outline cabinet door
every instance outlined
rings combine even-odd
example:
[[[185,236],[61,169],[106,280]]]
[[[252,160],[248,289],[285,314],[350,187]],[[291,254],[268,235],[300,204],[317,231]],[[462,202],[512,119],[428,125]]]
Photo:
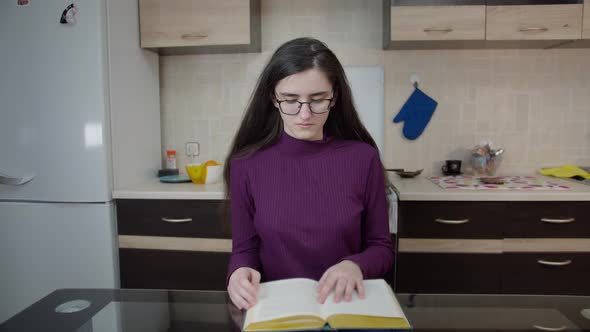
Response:
[[[131,249],[119,249],[121,288],[158,289],[181,289],[204,290],[226,290],[225,282],[230,253],[182,251],[167,250]]]
[[[485,6],[473,5],[475,6],[391,6],[391,41],[405,41],[452,40],[483,40],[485,36]]]
[[[566,4],[564,5],[520,5],[498,6],[487,6],[486,21],[486,40],[546,40],[581,39],[582,23],[582,16],[583,4]]]
[[[140,12],[141,47],[146,48],[189,46],[243,45],[250,44],[250,1],[244,0],[160,0],[139,0]]]
[[[500,264],[501,254],[433,254],[411,253],[398,253],[396,267],[396,292],[401,293],[486,293],[491,294],[500,293]]]
[[[505,253],[503,258],[502,281],[502,293],[517,294],[575,295],[590,295],[590,253]]]

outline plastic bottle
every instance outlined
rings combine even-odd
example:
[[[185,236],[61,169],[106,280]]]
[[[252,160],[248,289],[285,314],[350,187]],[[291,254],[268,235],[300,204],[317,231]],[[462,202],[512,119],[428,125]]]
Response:
[[[166,152],[167,156],[166,165],[166,169],[177,169],[176,158],[176,151],[174,150],[167,150]]]

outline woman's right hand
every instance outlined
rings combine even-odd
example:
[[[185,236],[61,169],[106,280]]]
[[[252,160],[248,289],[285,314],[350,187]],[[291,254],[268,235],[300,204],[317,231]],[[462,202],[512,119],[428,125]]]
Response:
[[[242,267],[235,270],[230,277],[227,290],[232,301],[238,309],[248,309],[256,304],[260,281],[261,276],[259,272],[251,268],[246,267]]]

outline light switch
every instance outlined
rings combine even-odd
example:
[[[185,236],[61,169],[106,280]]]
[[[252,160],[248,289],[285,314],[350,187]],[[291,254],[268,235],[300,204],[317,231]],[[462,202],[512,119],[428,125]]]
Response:
[[[185,145],[185,152],[186,156],[193,158],[199,155],[200,151],[198,142],[187,142]]]

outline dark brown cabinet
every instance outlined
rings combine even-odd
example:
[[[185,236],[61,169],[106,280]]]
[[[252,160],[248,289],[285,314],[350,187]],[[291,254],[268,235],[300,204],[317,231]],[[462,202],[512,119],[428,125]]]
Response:
[[[502,237],[503,205],[499,202],[449,202],[431,201],[427,202],[419,201],[408,201],[400,203],[398,212],[400,221],[398,231],[399,236],[405,238],[482,238],[493,239]]]
[[[121,288],[225,290],[226,273],[231,251],[231,231],[225,216],[225,200],[170,200],[122,199],[116,201],[117,215]]]
[[[399,253],[397,257],[397,285],[396,292],[401,293],[454,293],[465,294],[474,293],[485,294],[500,293],[501,283],[501,254],[481,254],[417,253]]]
[[[524,203],[515,203],[507,206],[508,214],[506,217],[508,221],[504,227],[504,237],[509,238],[590,238],[590,204],[587,202],[528,202]]]
[[[225,290],[226,274],[230,253],[202,252],[167,250],[133,249],[119,249],[121,288],[159,289]]]
[[[140,199],[136,200],[117,200],[118,235],[135,235],[158,236],[216,238],[231,238],[231,232],[229,224],[225,219],[225,205],[223,200],[149,200]]]
[[[180,289],[225,290],[226,273],[231,253],[231,228],[227,220],[226,201],[222,200],[162,200],[140,199],[120,199],[116,201],[117,213],[121,288],[155,289]],[[393,285],[394,270],[393,269],[383,278]],[[392,241],[396,241],[393,234]]]
[[[533,253],[503,253],[502,284],[503,293],[540,294],[583,295],[590,295],[590,253],[555,252],[537,252]]]
[[[483,293],[585,295],[590,294],[590,233],[590,202],[538,202],[508,201],[504,202],[450,201],[399,201],[398,248],[396,278],[396,291],[416,293]]]

